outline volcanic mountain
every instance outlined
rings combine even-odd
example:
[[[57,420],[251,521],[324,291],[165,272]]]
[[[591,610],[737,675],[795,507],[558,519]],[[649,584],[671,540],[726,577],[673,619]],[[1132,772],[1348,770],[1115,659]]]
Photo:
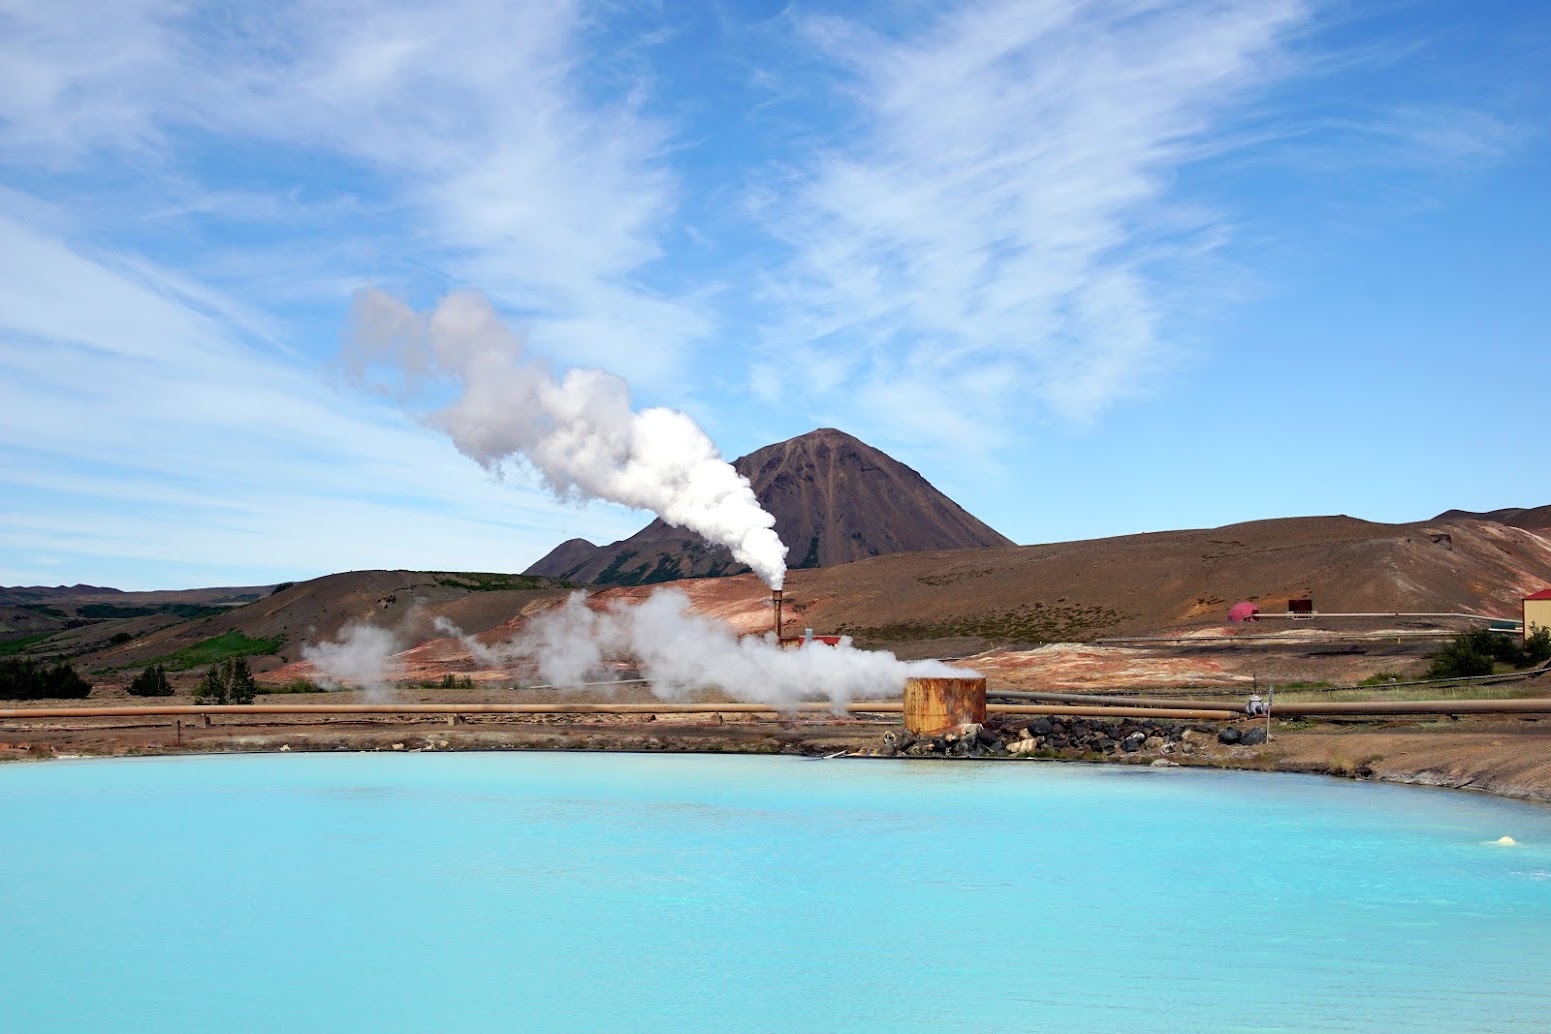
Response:
[[[776,518],[775,530],[788,549],[788,565],[796,570],[828,567],[871,557],[906,552],[1004,547],[1014,543],[965,511],[909,467],[846,433],[827,427],[760,449],[733,462],[735,469],[748,478],[762,506]],[[601,547],[577,538],[561,544],[524,573],[601,585],[639,585],[692,577],[710,577],[745,572],[728,551],[659,519],[625,540]]]

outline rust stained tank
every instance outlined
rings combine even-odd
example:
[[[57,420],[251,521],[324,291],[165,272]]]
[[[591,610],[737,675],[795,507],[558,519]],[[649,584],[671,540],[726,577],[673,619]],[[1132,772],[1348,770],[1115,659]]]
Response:
[[[911,678],[906,681],[903,700],[903,715],[905,727],[915,735],[935,735],[968,723],[984,723],[986,716],[986,679],[982,677],[934,677],[930,678]]]

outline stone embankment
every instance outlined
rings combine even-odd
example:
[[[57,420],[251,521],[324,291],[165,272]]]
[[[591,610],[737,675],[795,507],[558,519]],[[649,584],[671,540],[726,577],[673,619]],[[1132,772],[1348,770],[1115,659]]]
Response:
[[[902,728],[885,732],[881,745],[870,753],[882,757],[1021,757],[1084,760],[1145,760],[1167,763],[1172,759],[1219,753],[1223,747],[1264,745],[1267,733],[1262,723],[1221,726],[1197,723],[1179,723],[1158,719],[1117,719],[1050,716],[1023,722],[994,717],[983,725],[971,724],[934,736],[917,736]]]

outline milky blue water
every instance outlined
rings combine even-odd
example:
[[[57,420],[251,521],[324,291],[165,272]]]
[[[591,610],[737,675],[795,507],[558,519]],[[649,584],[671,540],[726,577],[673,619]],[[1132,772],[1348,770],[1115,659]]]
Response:
[[[0,769],[0,1030],[13,1031],[1005,1030],[1204,1031],[1548,1031],[1551,1019],[1551,810],[1474,795],[1293,776],[1006,763],[823,762],[796,758],[526,753],[516,754],[308,754],[14,764]],[[1487,845],[1508,833],[1521,847]]]

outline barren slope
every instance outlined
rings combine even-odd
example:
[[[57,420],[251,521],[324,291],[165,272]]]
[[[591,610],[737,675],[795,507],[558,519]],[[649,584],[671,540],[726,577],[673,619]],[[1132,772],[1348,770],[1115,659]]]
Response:
[[[1479,513],[1455,509],[1447,511],[1434,519],[1438,522],[1479,521],[1487,521],[1525,529],[1545,535],[1551,535],[1551,505],[1532,508],[1506,508],[1494,511]]]
[[[1011,546],[1011,541],[973,517],[909,467],[849,435],[834,429],[821,429],[756,451],[735,461],[735,469],[748,478],[762,506],[775,518],[775,530],[788,549],[788,566],[800,569],[833,566],[872,556],[923,550]],[[568,540],[528,569],[528,573],[598,584],[630,585],[746,572],[724,548],[710,546],[698,537],[657,519],[633,536],[605,547],[594,547],[582,540]]]

